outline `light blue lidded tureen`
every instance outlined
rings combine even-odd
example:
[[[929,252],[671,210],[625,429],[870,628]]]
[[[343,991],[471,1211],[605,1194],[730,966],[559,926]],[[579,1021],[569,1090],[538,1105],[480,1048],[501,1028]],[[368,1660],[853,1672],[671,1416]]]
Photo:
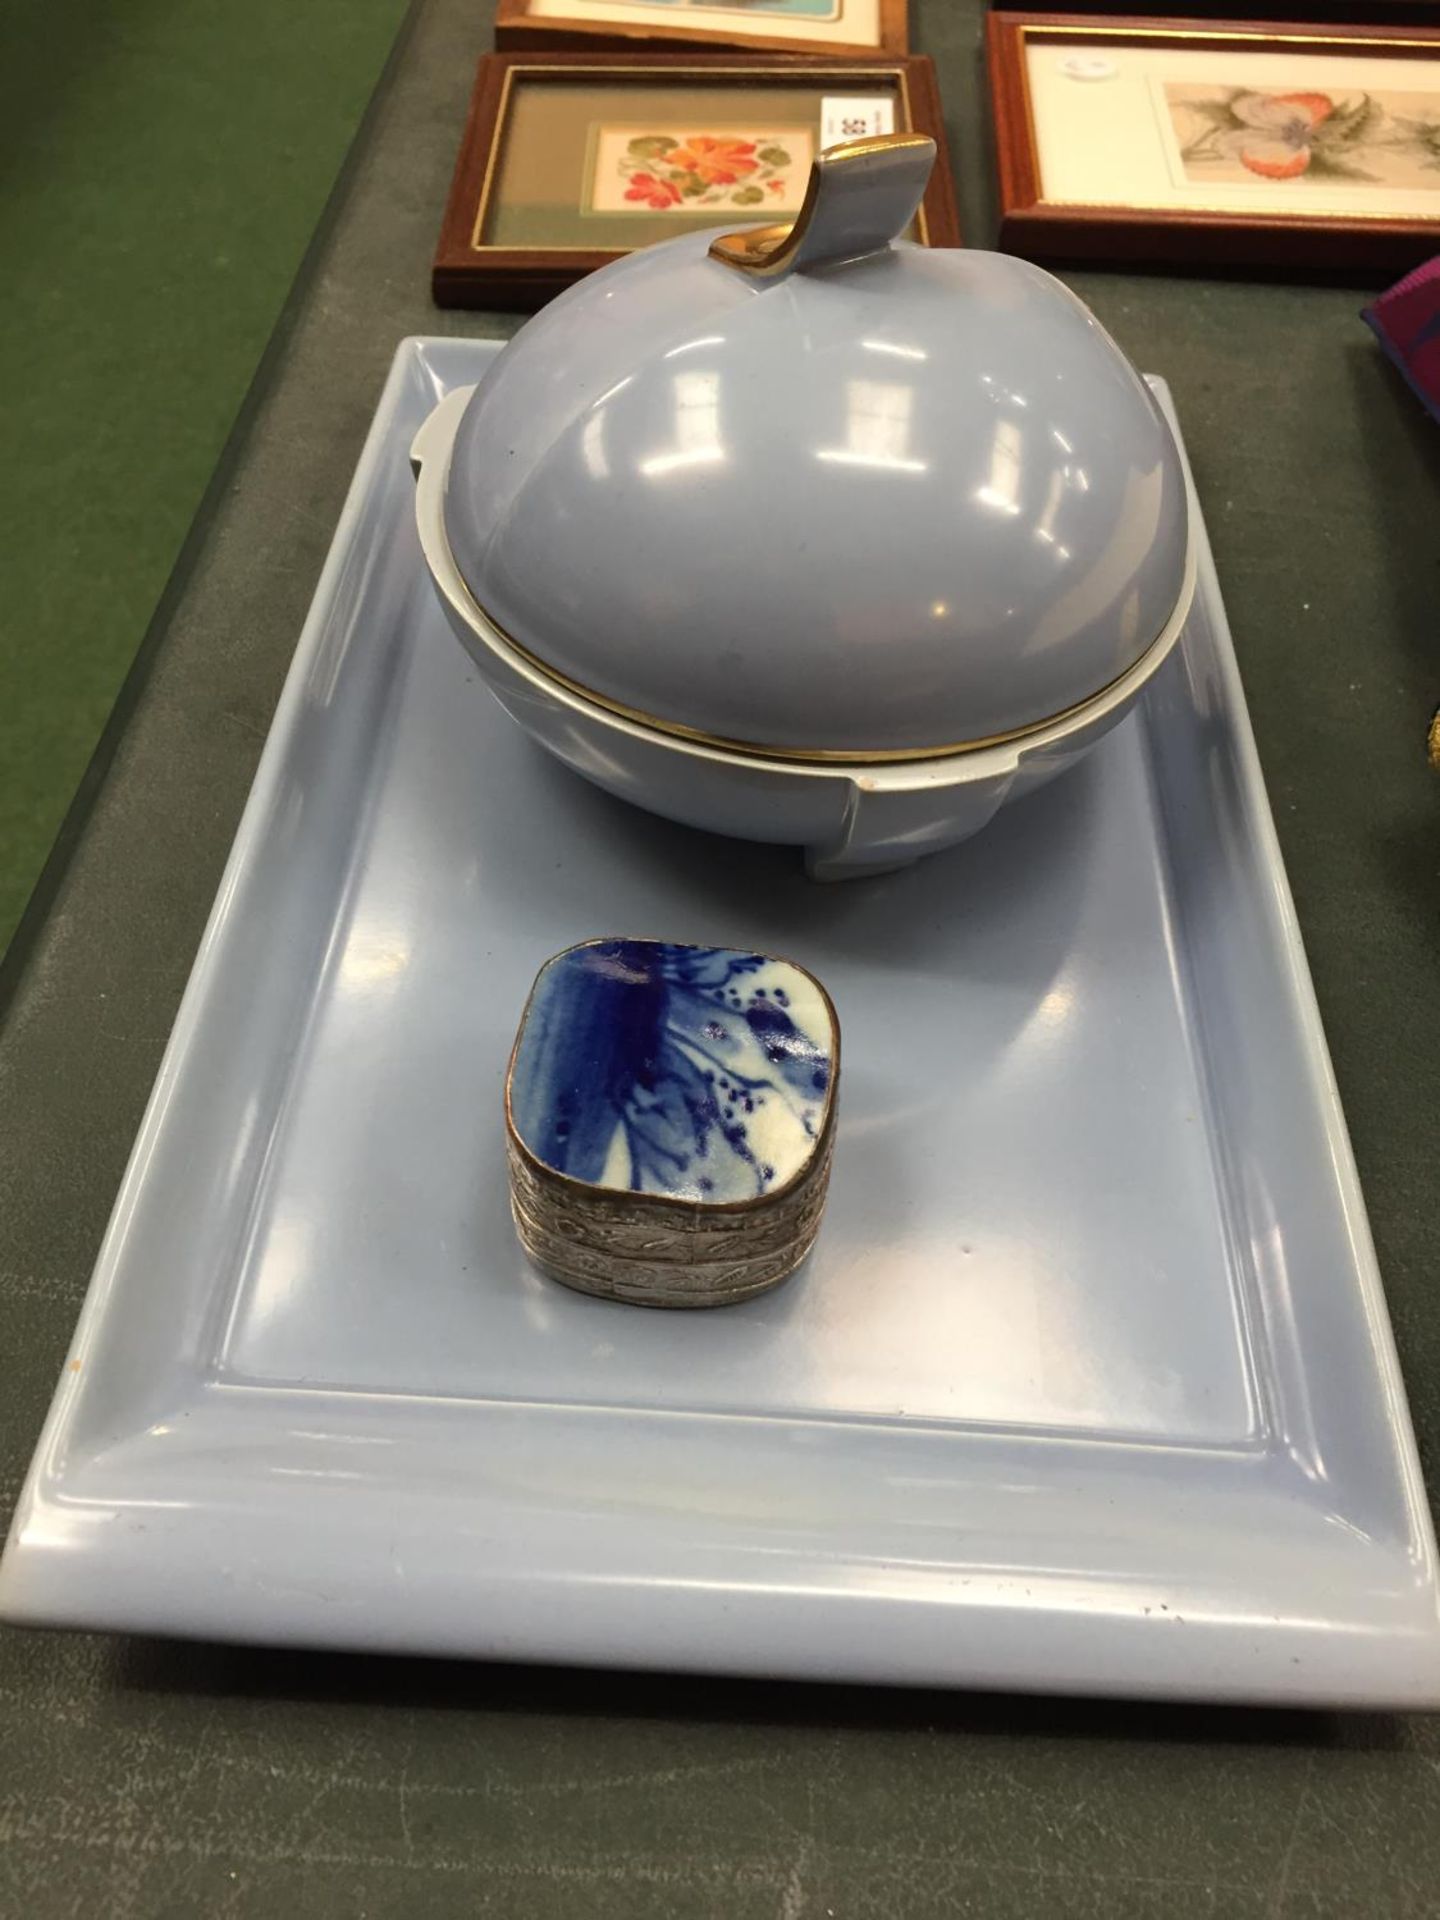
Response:
[[[598,783],[671,817],[751,838],[802,844],[822,877],[887,868],[974,833],[1007,797],[1059,772],[1122,717],[1178,636],[1194,587],[1187,479],[1170,429],[1145,384],[1082,303],[1048,273],[1006,255],[922,248],[904,241],[935,156],[928,138],[905,134],[832,149],[817,162],[795,226],[685,237],[641,251],[577,284],[522,329],[480,384],[444,400],[416,439],[419,527],[428,563],[454,627],[504,704],[544,744]]]

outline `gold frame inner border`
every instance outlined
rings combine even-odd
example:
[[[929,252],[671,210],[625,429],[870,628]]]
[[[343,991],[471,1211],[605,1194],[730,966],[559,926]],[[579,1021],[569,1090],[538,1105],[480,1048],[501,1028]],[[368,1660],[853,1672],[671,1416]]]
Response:
[[[1026,53],[1030,44],[1112,40],[1122,44],[1207,42],[1227,51],[1242,51],[1260,42],[1280,41],[1310,52],[1348,52],[1357,57],[1389,51],[1407,57],[1429,57],[1440,62],[1440,41],[1392,33],[1341,35],[1310,31],[1288,31],[1284,21],[1256,22],[1254,31],[1163,23],[1089,23],[1079,17],[1073,23],[1020,21],[1018,70],[1024,105],[1026,138],[1039,190],[1034,206],[1054,208],[1093,207],[1185,218],[1195,215],[1234,216],[1237,210],[1229,204],[1187,200],[1182,207],[1138,200],[1078,201],[1051,198],[1045,193]],[[1311,205],[1302,211],[1262,215],[1289,223],[1316,220],[1370,221],[1400,217],[1351,208]],[[1418,225],[1430,224],[1425,216],[1408,215]],[[1434,220],[1440,225],[1439,207]]]
[[[541,65],[517,62],[506,70],[468,248],[474,255],[542,253],[587,255],[598,252],[622,256],[628,249],[525,244],[499,246],[481,239],[495,181],[516,77],[565,81],[575,78],[624,81],[638,79],[654,84],[697,84],[783,80],[799,88],[840,78],[847,86],[872,80],[896,85],[906,124],[899,132],[916,132],[906,68],[899,62],[864,60],[798,68],[764,65],[757,61],[742,65],[666,68],[638,64],[631,66],[598,66],[581,64]],[[931,244],[923,203],[916,214],[922,244]]]

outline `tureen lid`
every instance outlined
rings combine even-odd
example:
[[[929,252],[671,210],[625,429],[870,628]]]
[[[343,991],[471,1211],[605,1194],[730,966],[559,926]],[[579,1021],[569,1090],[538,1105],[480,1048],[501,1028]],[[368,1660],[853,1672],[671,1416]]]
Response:
[[[1189,510],[1180,459],[1168,426],[1140,377],[1083,304],[1048,273],[1015,258],[977,251],[930,250],[894,239],[912,220],[935,154],[930,140],[901,136],[831,150],[817,162],[800,221],[718,239],[699,232],[636,253],[581,282],[545,309],[509,343],[475,393],[456,432],[446,488],[445,529],[457,566],[484,615],[541,666],[594,698],[671,730],[790,754],[897,757],[954,750],[1038,727],[1094,696],[1141,659],[1175,612],[1185,579]]]

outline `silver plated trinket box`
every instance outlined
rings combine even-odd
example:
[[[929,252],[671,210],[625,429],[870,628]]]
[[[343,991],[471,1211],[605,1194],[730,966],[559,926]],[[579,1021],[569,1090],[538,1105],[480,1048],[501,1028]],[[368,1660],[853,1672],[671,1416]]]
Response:
[[[547,962],[537,978],[521,1023],[505,1084],[512,1212],[525,1251],[551,1276],[582,1291],[637,1304],[686,1308],[732,1304],[777,1285],[801,1263],[817,1234],[829,1177],[839,1061],[838,1024],[830,998],[812,975],[790,961],[734,949],[613,937],[577,945]]]

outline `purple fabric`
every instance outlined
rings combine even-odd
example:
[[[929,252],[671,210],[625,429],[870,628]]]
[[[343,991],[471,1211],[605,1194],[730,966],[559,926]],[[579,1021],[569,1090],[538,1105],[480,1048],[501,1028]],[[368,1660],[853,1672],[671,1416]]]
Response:
[[[1369,306],[1361,315],[1427,410],[1440,420],[1440,256],[1411,272]]]

